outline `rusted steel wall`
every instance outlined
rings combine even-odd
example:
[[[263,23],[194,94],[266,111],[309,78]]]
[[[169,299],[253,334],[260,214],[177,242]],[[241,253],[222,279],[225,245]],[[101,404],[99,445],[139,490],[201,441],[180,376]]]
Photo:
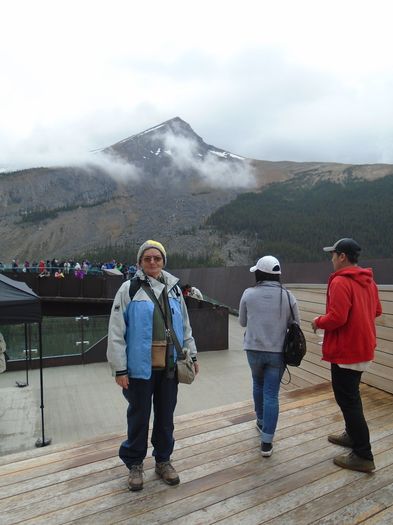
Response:
[[[78,279],[71,275],[67,275],[61,279],[56,279],[53,275],[46,277],[39,277],[38,273],[28,272],[25,273],[21,272],[16,273],[10,272],[5,272],[4,275],[17,281],[25,282],[35,293],[41,297],[89,298],[100,298],[113,299],[119,287],[124,281],[123,276],[107,276],[87,275],[82,279]]]
[[[209,351],[226,350],[229,346],[229,329],[228,308],[203,301],[198,300],[187,296],[185,300],[189,314],[190,322],[198,351]]]
[[[200,268],[169,270],[180,279],[182,284],[188,283],[199,288],[204,295],[232,308],[237,309],[241,295],[244,289],[254,284],[254,275],[249,272],[249,266],[240,267]],[[81,281],[70,275],[60,281],[53,276],[39,279],[38,274],[20,272],[16,274],[7,273],[6,275],[17,280],[24,281],[41,297],[50,297],[113,299],[117,290],[123,282],[123,278],[114,276],[87,276]],[[287,284],[326,284],[332,268],[329,258],[325,261],[314,263],[290,263],[282,265],[282,283]],[[377,284],[393,284],[393,259],[360,260],[360,266],[373,268]],[[97,314],[102,313],[103,305],[97,306]],[[93,314],[94,307],[90,304],[88,310]],[[70,311],[74,309],[69,306]]]
[[[173,274],[180,278],[182,285],[187,283],[200,289],[203,294],[237,310],[240,298],[244,290],[255,283],[255,275],[249,272],[249,267],[241,267],[209,268],[179,269],[171,270]],[[290,263],[282,265],[282,284],[326,284],[332,269],[331,261],[327,260],[322,262],[312,263]],[[378,284],[393,284],[393,259],[380,259],[378,260],[368,260],[360,261],[360,266],[373,268],[375,279]]]

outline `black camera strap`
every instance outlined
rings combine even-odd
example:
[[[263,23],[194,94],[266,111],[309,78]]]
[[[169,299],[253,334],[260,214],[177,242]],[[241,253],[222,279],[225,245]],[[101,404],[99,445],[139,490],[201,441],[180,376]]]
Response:
[[[172,344],[176,351],[178,359],[185,359],[186,356],[182,349],[172,325],[172,321],[171,310],[168,297],[166,291],[166,287],[164,283],[163,297],[166,305],[167,315],[165,315],[164,311],[160,303],[155,294],[149,279],[145,275],[145,281],[141,281],[141,285],[144,290],[154,303],[158,307],[164,321],[165,326],[166,338],[168,344]]]

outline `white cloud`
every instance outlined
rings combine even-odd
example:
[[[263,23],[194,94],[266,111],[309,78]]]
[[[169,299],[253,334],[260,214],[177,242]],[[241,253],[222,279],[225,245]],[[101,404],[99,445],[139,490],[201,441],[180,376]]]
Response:
[[[133,165],[118,158],[105,154],[101,152],[97,152],[93,158],[86,159],[85,166],[88,168],[93,168],[97,167],[105,171],[110,176],[120,182],[138,181],[142,176],[140,169]]]
[[[209,153],[204,157],[198,156],[198,144],[192,140],[185,137],[180,137],[171,133],[167,133],[162,137],[165,145],[164,150],[169,151],[172,159],[176,167],[181,171],[187,171],[194,170],[198,171],[201,176],[210,186],[224,188],[250,188],[255,186],[255,180],[252,168],[247,161],[230,162],[226,160],[221,160],[213,153]]]
[[[69,155],[106,146],[177,115],[188,121],[207,142],[245,156],[254,158],[362,162],[393,161],[393,94],[392,86],[393,58],[390,41],[393,6],[389,0],[355,0],[320,2],[312,0],[291,0],[199,1],[195,8],[181,0],[170,0],[166,3],[94,0],[75,1],[20,0],[1,4],[0,69],[0,167],[63,161]]]

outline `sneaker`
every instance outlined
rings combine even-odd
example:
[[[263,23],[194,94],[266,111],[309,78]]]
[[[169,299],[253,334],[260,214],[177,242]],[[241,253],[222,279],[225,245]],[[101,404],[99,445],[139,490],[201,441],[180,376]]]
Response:
[[[371,472],[375,470],[375,466],[374,461],[362,458],[358,456],[353,452],[351,452],[347,455],[341,455],[334,458],[334,463],[340,467],[352,470],[363,472]]]
[[[258,419],[256,422],[256,427],[261,434],[262,432],[262,424],[258,422]]]
[[[128,487],[130,491],[138,491],[143,489],[143,464],[138,464],[136,465],[132,465],[129,471],[128,482]]]
[[[156,474],[162,478],[164,482],[170,485],[176,485],[180,483],[180,479],[176,471],[169,460],[166,462],[156,463],[155,470]]]
[[[345,447],[352,448],[353,446],[353,442],[349,435],[348,435],[346,431],[342,432],[344,433],[338,434],[332,434],[328,435],[328,441],[334,444],[339,445]]]
[[[262,442],[261,447],[261,453],[263,457],[268,457],[272,455],[273,448],[272,443],[268,443]]]

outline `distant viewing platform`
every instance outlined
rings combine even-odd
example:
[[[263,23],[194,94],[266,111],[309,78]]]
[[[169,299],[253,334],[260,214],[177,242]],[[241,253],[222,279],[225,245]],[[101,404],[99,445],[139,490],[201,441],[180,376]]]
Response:
[[[41,278],[37,272],[23,272],[21,268],[16,272],[8,267],[2,271],[8,277],[24,282],[29,286],[42,298],[74,298],[81,302],[96,302],[95,299],[101,299],[103,303],[110,303],[125,277],[121,275],[112,275],[106,271],[96,269],[88,272],[82,279],[77,279],[73,272],[60,279],[55,278],[54,274]],[[231,266],[229,267],[220,267],[176,269],[169,268],[171,272],[179,278],[182,284],[189,283],[199,288],[205,296],[219,303],[236,310],[238,306],[241,295],[245,288],[254,284],[253,276],[249,271],[249,266]],[[331,271],[330,259],[325,261],[304,263],[283,263],[282,283],[287,284],[326,284]],[[377,285],[393,284],[393,259],[362,260],[360,266],[372,268]]]

